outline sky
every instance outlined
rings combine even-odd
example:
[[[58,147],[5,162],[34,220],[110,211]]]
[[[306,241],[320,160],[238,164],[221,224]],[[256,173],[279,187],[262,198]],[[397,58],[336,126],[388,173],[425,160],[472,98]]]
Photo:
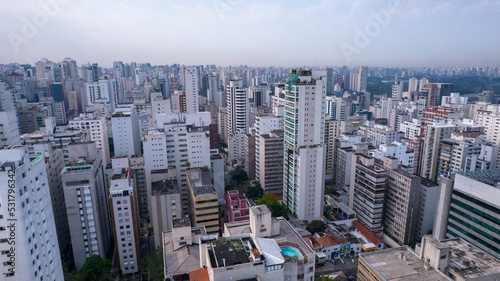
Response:
[[[103,66],[111,66],[113,61],[147,63],[161,65],[177,63],[202,65],[296,66],[359,65],[395,67],[440,67],[500,66],[500,0],[387,0],[314,0],[306,1],[284,0],[259,1],[245,0],[123,0],[25,0],[7,1],[3,0],[0,11],[0,63],[34,63],[42,58],[60,62],[67,57],[74,58],[78,63],[97,62]]]

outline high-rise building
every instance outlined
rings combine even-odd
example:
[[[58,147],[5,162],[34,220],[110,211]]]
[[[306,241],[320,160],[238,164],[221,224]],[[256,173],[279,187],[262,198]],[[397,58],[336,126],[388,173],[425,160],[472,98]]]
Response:
[[[500,171],[500,138],[497,137],[500,135],[500,113],[498,113],[498,107],[495,106],[485,111],[478,111],[476,115],[476,120],[478,125],[484,126],[485,130],[485,139],[488,141],[493,143],[494,147],[494,153],[493,161],[491,167],[493,169]]]
[[[118,97],[122,95],[123,88],[121,86],[121,81],[117,79],[111,79],[107,80],[102,80],[91,82],[86,83],[87,104],[91,105],[94,103],[101,103],[106,105],[110,107],[110,112],[114,112],[115,109],[118,103]]]
[[[141,150],[140,144],[141,136],[139,131],[139,127],[137,115],[135,110],[131,108],[117,108],[115,112],[111,116],[111,125],[113,134],[113,138],[114,156],[122,156],[126,155],[130,157],[133,155],[140,154]]]
[[[440,154],[442,150],[442,142],[443,140],[451,137],[451,135],[455,128],[455,124],[446,123],[441,120],[436,122],[432,125],[428,125],[426,131],[424,142],[424,146],[422,155],[421,176],[432,181],[437,181],[438,177],[438,165]]]
[[[249,119],[250,110],[247,89],[242,88],[242,80],[231,80],[229,85],[227,87],[227,128],[229,155],[230,160],[235,160],[243,162],[245,147],[245,134],[248,133],[250,124]]]
[[[334,163],[335,138],[339,135],[339,125],[340,121],[332,119],[327,115],[325,122],[325,132],[324,136],[326,148],[325,167],[325,172],[328,174],[333,174],[334,170],[333,171]]]
[[[200,168],[190,169],[186,171],[187,177],[187,182],[189,194],[189,215],[191,220],[195,226],[204,226],[208,235],[211,235],[219,233],[219,221],[218,200],[218,196],[213,186],[210,169],[206,167],[202,167]]]
[[[0,251],[2,255],[2,261],[0,267],[4,280],[63,280],[63,272],[57,237],[57,231],[50,197],[49,182],[47,176],[45,163],[43,155],[29,155],[27,147],[20,147],[0,150],[0,180],[3,186],[0,190],[0,198],[2,202],[2,215],[0,221],[2,228],[0,235]]]
[[[175,169],[168,168],[170,169],[152,170],[152,176],[151,215],[151,223],[153,227],[154,235],[160,235],[161,237],[162,232],[171,230],[173,226],[173,220],[182,218],[182,206],[181,195],[179,191],[175,175]]]
[[[0,147],[13,146],[19,145],[21,140],[20,139],[20,135],[19,126],[17,118],[15,109],[8,109],[10,110],[0,111]]]
[[[220,98],[217,98],[220,89],[219,84],[219,78],[217,73],[213,72],[209,74],[209,76],[208,95],[209,101],[215,103],[217,107],[223,107],[223,105]]]
[[[440,189],[436,215],[436,219],[434,225],[433,236],[439,239],[455,237],[460,237],[491,255],[497,259],[500,259],[500,242],[495,236],[500,230],[500,224],[498,221],[498,215],[500,212],[500,172],[493,170],[479,170],[479,171],[460,173],[456,174],[454,180],[443,177],[440,180]]]
[[[324,85],[324,81],[312,79],[310,71],[294,70],[289,75],[285,96],[286,102],[285,107],[284,134],[284,182],[283,187],[284,203],[300,220],[310,220],[321,217],[323,213],[325,153],[324,138],[326,90]]]
[[[367,90],[367,85],[368,71],[368,67],[366,66],[361,66],[360,70],[359,71],[357,86],[357,91],[362,92]]]
[[[261,134],[256,142],[259,142],[258,165],[256,165],[256,174],[259,175],[258,179],[265,193],[268,194],[283,195],[283,141],[284,131],[272,131],[267,134]]]
[[[429,83],[429,82],[428,78],[424,77],[423,78],[419,80],[419,84],[418,89],[419,92],[423,90],[421,89],[425,88],[423,87]]]
[[[106,117],[98,115],[94,113],[83,113],[69,121],[68,127],[72,129],[77,129],[81,130],[87,134],[87,140],[91,141],[95,141],[97,148],[102,151],[103,157],[103,161],[105,165],[111,163],[110,158],[109,144],[108,133],[108,127]]]
[[[189,66],[184,68],[184,85],[186,93],[186,113],[194,113],[192,114],[198,113],[199,109],[198,99],[199,83],[199,71],[197,66]]]
[[[312,75],[313,79],[321,79],[325,81],[324,83],[325,83],[327,94],[332,94],[334,91],[333,71],[333,69],[329,68],[328,68],[324,69],[320,69],[312,70]]]
[[[108,196],[105,187],[103,171],[104,171],[102,156],[102,151],[97,149],[95,142],[89,142],[85,143],[76,143],[70,144],[69,154],[69,162],[62,172],[62,179],[70,232],[72,249],[75,265],[79,269],[83,266],[88,258],[93,255],[98,255],[105,258],[110,245],[111,231],[109,219],[108,200]]]
[[[241,80],[231,80],[227,88],[227,106],[228,122],[227,126],[228,130],[228,134],[231,135],[241,132],[245,134],[248,132],[249,126],[249,105],[247,89],[243,88]]]
[[[409,93],[416,92],[418,91],[418,79],[414,77],[412,77],[409,79],[408,90]]]
[[[352,159],[356,162],[353,166],[353,170],[351,179],[349,201],[349,206],[356,212],[358,220],[370,230],[375,233],[380,233],[383,229],[383,219],[384,201],[386,189],[386,172],[380,160],[358,153]]]
[[[139,271],[140,259],[139,226],[137,199],[136,193],[134,191],[134,183],[129,161],[127,156],[112,159],[112,173],[110,181],[109,198],[110,214],[115,244],[115,252],[119,269],[122,275],[131,274]]]
[[[391,98],[396,101],[401,101],[403,92],[404,82],[399,80],[397,76],[396,74],[396,76],[395,82],[392,86],[392,93]]]
[[[489,144],[484,139],[484,127],[475,125],[474,120],[464,119],[462,123],[458,123],[451,135],[452,137],[442,140],[438,166],[438,175],[443,175],[450,178],[453,178],[455,173],[465,170],[466,166],[465,166],[467,158],[473,155],[479,156],[484,146]]]
[[[48,180],[50,192],[50,195],[57,233],[60,254],[65,260],[69,258],[66,255],[71,242],[70,237],[66,207],[62,182],[61,179],[61,172],[64,167],[64,159],[62,150],[53,148],[51,142],[47,141],[33,144],[30,153],[32,155],[42,155],[45,160],[46,172]]]
[[[419,241],[420,237],[415,237],[418,220],[418,213],[420,201],[420,195],[421,181],[419,177],[397,168],[397,158],[389,159],[389,161],[394,160],[396,163],[396,169],[387,169],[387,186],[385,192],[386,193],[384,205],[384,232],[389,234],[393,239],[401,245],[409,245],[416,239]]]
[[[283,118],[274,116],[266,115],[259,115],[255,117],[255,121],[254,125],[255,129],[255,179],[261,182],[261,186],[265,189],[264,185],[262,184],[261,177],[262,166],[261,162],[261,157],[262,153],[260,145],[261,145],[260,140],[260,136],[269,134],[272,131],[279,130],[283,130]],[[279,184],[282,185],[282,182]]]
[[[130,159],[130,163],[133,175],[135,186],[135,191],[137,199],[138,205],[139,219],[149,219],[148,198],[145,169],[144,157],[141,153],[141,155],[133,155]]]
[[[245,158],[244,165],[244,169],[247,174],[249,179],[255,179],[256,171],[256,136],[252,134],[245,134],[244,137],[244,160]]]

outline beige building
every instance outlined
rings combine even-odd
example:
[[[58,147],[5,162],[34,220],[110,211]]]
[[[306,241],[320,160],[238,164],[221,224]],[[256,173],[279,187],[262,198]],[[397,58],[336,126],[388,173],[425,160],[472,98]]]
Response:
[[[270,194],[283,195],[283,157],[284,153],[283,144],[283,140],[284,132],[280,130],[281,131],[273,131],[268,134],[260,135],[259,140],[259,166],[260,184],[266,194]]]
[[[325,120],[325,132],[324,136],[326,148],[326,164],[325,162],[326,169],[326,173],[332,175],[329,177],[333,176],[334,168],[334,159],[335,139],[339,134],[339,127],[340,121],[332,119],[331,120],[328,114]]]
[[[186,171],[187,177],[188,192],[189,214],[191,220],[196,227],[204,226],[208,235],[218,234],[219,230],[218,196],[213,186],[211,173],[209,167],[203,167],[192,169]]]

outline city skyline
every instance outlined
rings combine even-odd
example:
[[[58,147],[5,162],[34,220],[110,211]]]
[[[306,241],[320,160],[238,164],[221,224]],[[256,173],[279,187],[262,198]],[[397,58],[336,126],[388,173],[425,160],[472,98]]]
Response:
[[[4,3],[0,21],[0,31],[5,37],[0,42],[0,63],[33,63],[43,57],[56,61],[70,56],[80,63],[97,61],[104,66],[111,66],[114,60],[148,62],[157,65],[177,63],[188,65],[201,64],[264,66],[278,65],[286,67],[305,65],[376,65],[390,67],[453,66],[500,65],[500,55],[494,49],[500,44],[498,37],[486,35],[498,33],[498,26],[491,24],[500,8],[498,1],[418,1],[393,1],[389,3],[382,1],[340,1],[286,2],[279,0],[268,2],[250,2],[239,0],[192,1],[151,2],[146,5],[137,1],[115,1],[102,3],[92,0],[80,2],[62,0],[40,1],[36,6],[23,0],[14,3]]]

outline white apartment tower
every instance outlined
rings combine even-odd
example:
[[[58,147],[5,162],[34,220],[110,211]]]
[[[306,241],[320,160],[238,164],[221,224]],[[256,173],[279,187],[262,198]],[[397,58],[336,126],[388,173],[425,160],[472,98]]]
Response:
[[[199,74],[198,67],[194,66],[189,66],[184,68],[184,85],[186,93],[186,113],[198,113],[199,109],[198,100],[199,78]]]
[[[495,147],[495,154],[493,158],[493,162],[491,168],[495,170],[500,171],[500,136],[500,118],[500,113],[498,113],[498,106],[492,106],[486,111],[478,111],[476,114],[476,121],[479,126],[484,126],[485,130],[485,139],[490,142],[492,142]]]
[[[10,109],[5,111],[0,111],[0,147],[4,146],[15,146],[20,144],[20,134],[18,122],[15,109]]]
[[[289,81],[286,86],[285,100],[284,143],[284,181],[283,188],[284,204],[301,220],[309,220],[321,218],[323,211],[325,155],[324,137],[326,92],[324,81],[312,79],[310,71],[299,71],[293,70],[289,77]]]
[[[243,88],[241,80],[231,80],[229,85],[227,87],[227,127],[229,154],[230,160],[242,160],[245,156],[244,152],[245,150],[245,134],[247,134],[249,130],[249,102],[247,89]]]
[[[0,181],[2,185],[0,192],[1,211],[0,223],[0,271],[4,280],[15,280],[19,281],[30,280],[64,280],[56,229],[44,157],[40,155],[29,156],[27,147],[18,147],[13,149],[0,150]],[[16,264],[11,264],[12,260]]]
[[[122,95],[119,93],[123,90],[121,86],[121,82],[117,79],[110,79],[108,80],[100,80],[97,82],[90,82],[86,83],[87,103],[89,105],[96,103],[108,104],[110,107],[110,111],[113,112],[117,105],[118,101],[118,97]]]
[[[111,121],[113,137],[114,155],[117,156],[124,156],[126,155],[130,157],[141,153],[140,142],[141,138],[140,134],[137,114],[135,110],[131,108],[117,108],[115,113],[111,114]]]
[[[113,232],[116,246],[115,250],[118,261],[119,269],[123,275],[130,274],[138,272],[139,266],[139,227],[137,200],[134,190],[134,182],[128,158],[126,157],[112,158],[112,174],[110,182],[109,201],[110,206]]]
[[[241,80],[231,80],[229,85],[227,87],[227,103],[228,125],[227,123],[229,137],[230,136],[239,132],[246,134],[249,128],[249,103],[247,89],[243,88]]]
[[[104,165],[110,164],[110,155],[109,148],[108,131],[106,117],[98,116],[94,113],[82,113],[79,117],[75,117],[74,119],[69,121],[68,127],[74,129],[80,129],[87,133],[87,140],[94,141],[98,149],[102,151]]]

